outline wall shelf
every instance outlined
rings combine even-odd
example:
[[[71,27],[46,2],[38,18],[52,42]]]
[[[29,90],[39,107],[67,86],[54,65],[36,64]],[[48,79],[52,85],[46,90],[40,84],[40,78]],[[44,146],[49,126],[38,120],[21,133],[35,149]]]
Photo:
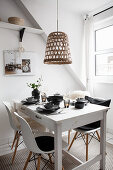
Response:
[[[23,28],[25,28],[25,32],[36,34],[42,34],[45,32],[43,30],[30,27],[17,25],[16,24],[12,24],[4,22],[0,22],[0,28],[3,28],[12,30],[19,31]]]

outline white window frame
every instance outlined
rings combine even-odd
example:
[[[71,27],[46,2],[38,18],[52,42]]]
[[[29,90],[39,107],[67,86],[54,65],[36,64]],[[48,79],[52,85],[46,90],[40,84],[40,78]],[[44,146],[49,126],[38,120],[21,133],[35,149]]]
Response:
[[[96,75],[96,55],[101,54],[109,53],[113,53],[113,48],[109,49],[102,50],[98,51],[96,51],[96,31],[101,29],[104,28],[108,27],[113,25],[113,16],[111,17],[108,19],[107,19],[94,23],[94,33],[95,41],[94,39],[95,43],[94,47],[95,53],[94,54],[95,62],[94,75],[95,73],[94,78],[94,79],[96,82],[105,83],[113,83],[113,75],[104,76],[98,75]]]

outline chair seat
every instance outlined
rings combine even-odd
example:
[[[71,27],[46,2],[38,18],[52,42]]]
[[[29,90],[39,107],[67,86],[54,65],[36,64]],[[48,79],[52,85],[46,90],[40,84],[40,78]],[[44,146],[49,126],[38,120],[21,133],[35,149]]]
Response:
[[[99,121],[89,124],[79,127],[79,129],[87,131],[99,128],[100,126],[100,121]]]
[[[35,140],[40,150],[47,152],[54,150],[54,137],[48,136],[38,136],[40,137],[36,137]]]
[[[85,135],[85,134],[89,134],[99,130],[100,128],[99,126],[99,128],[88,130],[83,129],[79,128],[77,128],[73,129],[77,132],[82,133]]]
[[[52,136],[36,136],[38,134],[35,134],[35,139],[36,142],[40,150],[47,152],[51,152],[52,151],[55,149],[54,146],[54,135]],[[62,141],[62,149],[66,149],[68,146],[68,145],[63,139]]]
[[[90,130],[93,130],[94,128],[86,126],[82,126],[78,128],[81,130],[88,131]]]

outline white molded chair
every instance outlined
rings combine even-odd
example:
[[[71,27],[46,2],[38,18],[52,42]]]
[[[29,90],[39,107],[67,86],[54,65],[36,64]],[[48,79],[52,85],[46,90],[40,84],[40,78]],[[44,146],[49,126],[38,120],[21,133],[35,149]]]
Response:
[[[74,99],[74,101],[78,98],[84,98],[86,95],[90,96],[89,92],[87,91],[75,90],[77,91],[73,91],[66,95],[65,97],[68,98],[73,101]],[[68,144],[70,144],[70,141],[71,129],[68,131]]]
[[[14,153],[12,159],[12,164],[13,164],[15,157],[18,145],[21,134],[21,128],[20,124],[16,118],[14,117],[13,112],[14,111],[12,106],[11,106],[9,102],[3,102],[3,103],[5,106],[9,117],[9,121],[11,126],[15,132],[15,134],[14,138],[11,148],[12,150],[15,143],[16,142]]]
[[[82,137],[86,146],[86,161],[88,161],[88,146],[92,139],[93,138],[97,139],[100,143],[100,136],[98,132],[99,129],[100,131],[100,121],[96,121],[98,122],[91,123],[80,127],[73,129],[76,131],[74,136],[72,140],[70,146],[69,144],[68,152],[72,146],[74,142],[77,138],[78,137]],[[107,100],[92,98],[87,96],[85,97],[90,103],[95,104],[96,104],[104,106],[109,107],[111,102],[111,99]],[[95,132],[96,134],[98,136],[95,136]],[[89,136],[91,136],[90,140],[89,137]]]
[[[51,158],[51,154],[55,153],[54,152],[54,135],[52,133],[46,132],[38,132],[34,135],[29,125],[25,119],[20,116],[15,112],[14,113],[18,118],[20,122],[22,131],[23,139],[25,143],[26,146],[29,150],[30,151],[27,159],[23,170],[26,170],[28,163],[30,160],[32,153],[38,155],[38,159],[37,170],[40,170],[40,163],[41,155],[44,154],[48,154],[49,158]],[[67,145],[63,140],[63,148],[67,147]]]
[[[77,138],[82,137],[82,139],[83,139],[86,146],[86,161],[88,161],[88,146],[91,141],[92,138],[94,138],[98,140],[100,143],[100,136],[98,132],[99,129],[100,131],[100,126],[99,128],[95,128],[91,130],[85,130],[78,128],[72,129],[76,131],[74,136],[71,142],[71,143],[68,148],[68,152],[70,150],[74,142]],[[96,132],[97,136],[96,138],[95,134]],[[89,141],[89,137],[90,135],[90,139]]]
[[[3,103],[5,106],[8,114],[9,120],[11,126],[15,132],[15,134],[11,148],[12,150],[14,146],[14,143],[15,145],[14,154],[13,155],[12,160],[12,164],[13,164],[16,154],[19,142],[20,136],[22,135],[21,132],[21,127],[20,123],[17,118],[14,114],[14,109],[9,102],[5,102],[5,100]],[[27,121],[32,129],[33,132],[36,132],[37,130],[44,131],[45,129],[44,127],[40,126],[41,125],[36,122],[36,121],[29,119],[31,118],[27,118],[25,115],[26,122]],[[15,144],[15,141],[17,143]]]

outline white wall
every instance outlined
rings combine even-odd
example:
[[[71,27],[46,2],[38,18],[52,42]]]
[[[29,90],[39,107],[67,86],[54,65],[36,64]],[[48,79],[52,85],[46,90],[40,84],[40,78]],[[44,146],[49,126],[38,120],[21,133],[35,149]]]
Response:
[[[68,36],[70,44],[70,48],[72,60],[72,64],[70,66],[80,79],[81,79],[81,70],[82,44],[83,26],[83,19],[81,14],[79,13],[74,12],[65,8],[65,4],[63,4],[60,0],[59,2],[59,31],[64,31]],[[56,9],[57,9],[55,0],[34,0],[33,2],[28,0],[21,0],[27,9],[28,10],[43,29],[47,35],[51,32],[57,31],[56,30],[57,26],[56,25],[56,18],[57,20],[56,13]]]
[[[47,91],[47,93],[56,93],[54,92],[64,93],[70,90],[77,90],[81,88],[78,85],[71,76],[64,68],[64,66],[56,66],[44,65],[43,62],[45,50],[45,43],[41,37],[37,35],[33,34],[25,33],[23,40],[23,45],[26,51],[33,51],[37,53],[37,57],[35,60],[35,64],[34,66],[36,70],[36,75],[34,76],[4,76],[3,55],[3,50],[13,50],[18,49],[18,37],[19,33],[16,31],[9,30],[0,28],[0,144],[2,144],[8,142],[8,138],[10,138],[13,134],[13,132],[9,124],[8,117],[7,113],[2,103],[2,100],[6,100],[11,101],[14,99],[23,99],[31,95],[31,89],[25,84],[28,82],[33,82],[39,77],[42,75],[43,79],[43,84],[42,89]],[[28,25],[30,25],[29,21],[26,18],[22,12],[23,11],[20,11],[12,0],[1,0],[0,3],[0,16],[5,22],[9,16],[16,16],[23,17]]]

